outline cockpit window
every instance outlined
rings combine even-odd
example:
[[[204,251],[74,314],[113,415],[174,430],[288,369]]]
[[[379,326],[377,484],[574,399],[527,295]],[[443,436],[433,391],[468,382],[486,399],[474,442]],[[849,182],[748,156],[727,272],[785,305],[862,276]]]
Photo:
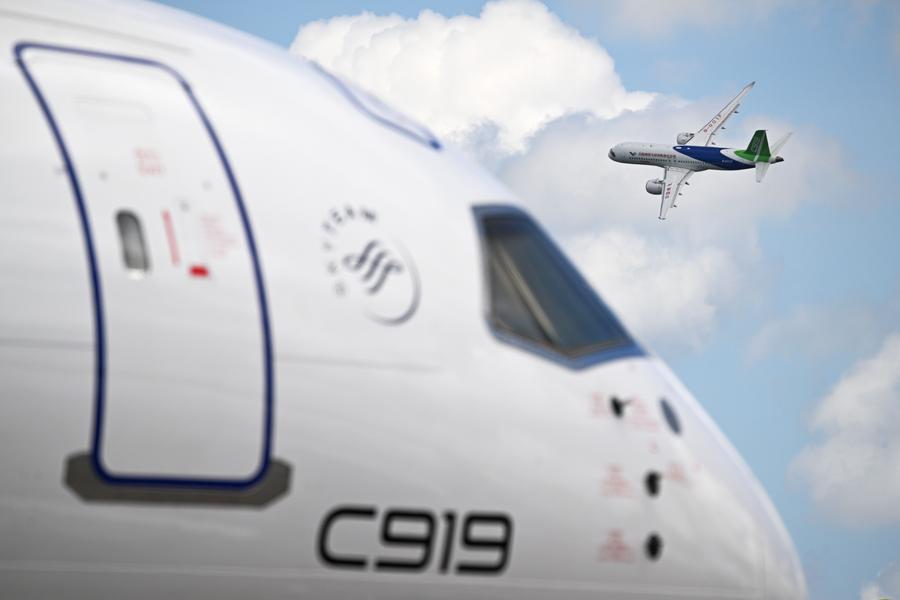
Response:
[[[547,235],[523,212],[510,208],[486,208],[476,210],[484,239],[485,261],[490,293],[489,321],[497,333],[572,358],[617,348],[635,348],[634,344],[618,321]]]

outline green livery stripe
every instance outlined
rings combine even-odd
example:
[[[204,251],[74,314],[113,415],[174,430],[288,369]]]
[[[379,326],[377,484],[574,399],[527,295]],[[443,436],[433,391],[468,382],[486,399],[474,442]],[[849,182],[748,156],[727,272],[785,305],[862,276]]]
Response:
[[[736,150],[735,154],[741,158],[755,162],[769,162],[771,156],[766,134],[766,130],[757,130],[754,134],[746,150]]]

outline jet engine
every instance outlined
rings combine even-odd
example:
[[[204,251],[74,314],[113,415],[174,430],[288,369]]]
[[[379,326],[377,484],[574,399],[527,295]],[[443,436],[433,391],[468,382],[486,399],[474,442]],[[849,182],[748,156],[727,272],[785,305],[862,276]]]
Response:
[[[676,140],[678,144],[686,144],[693,138],[695,134],[690,132],[683,132],[678,134]]]
[[[645,188],[647,192],[651,194],[658,195],[662,194],[664,182],[664,180],[660,179],[651,179],[646,182]]]

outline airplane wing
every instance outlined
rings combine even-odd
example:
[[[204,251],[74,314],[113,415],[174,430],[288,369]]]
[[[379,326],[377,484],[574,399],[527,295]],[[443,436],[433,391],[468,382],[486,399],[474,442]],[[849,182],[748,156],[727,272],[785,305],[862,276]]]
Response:
[[[697,131],[698,138],[705,137],[704,145],[709,146],[713,138],[732,114],[736,112],[742,100],[749,92],[755,84],[755,81],[745,86],[730,102],[705,125]]]
[[[661,196],[661,202],[659,220],[665,220],[668,210],[674,205],[680,190],[683,185],[692,175],[693,171],[680,168],[670,167],[665,169],[663,190]]]

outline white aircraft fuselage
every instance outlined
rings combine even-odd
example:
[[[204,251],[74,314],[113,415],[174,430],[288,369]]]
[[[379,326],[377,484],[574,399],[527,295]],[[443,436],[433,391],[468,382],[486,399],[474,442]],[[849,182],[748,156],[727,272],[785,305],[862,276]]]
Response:
[[[623,142],[612,147],[608,154],[609,158],[618,163],[655,166],[665,168],[673,167],[692,171],[719,170],[740,170],[754,168],[755,162],[738,156],[733,148],[724,148],[713,146],[674,145],[657,143]]]
[[[0,2],[0,44],[8,54],[0,66],[0,183],[0,541],[0,588],[8,598],[444,598],[708,598],[796,599],[805,597],[804,578],[789,536],[763,488],[707,413],[660,359],[633,340],[504,185],[412,121],[328,73],[273,46],[170,9],[146,3]]]

